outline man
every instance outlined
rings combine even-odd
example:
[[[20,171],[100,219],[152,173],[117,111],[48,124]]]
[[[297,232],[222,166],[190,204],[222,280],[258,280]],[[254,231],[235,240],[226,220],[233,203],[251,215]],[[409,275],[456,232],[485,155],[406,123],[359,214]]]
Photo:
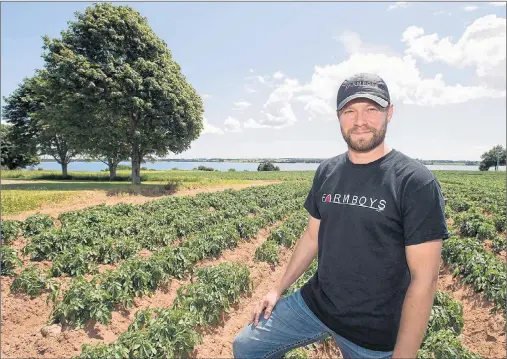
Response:
[[[233,348],[235,358],[279,358],[292,349],[332,336],[345,358],[415,358],[426,330],[437,286],[442,241],[449,237],[445,216],[445,206],[439,183],[428,169],[385,143],[386,128],[394,113],[388,89],[382,78],[372,74],[357,74],[344,81],[337,94],[337,116],[349,151],[321,162],[315,174],[312,187],[304,204],[310,215],[307,228],[297,244],[285,272],[254,310],[251,321],[234,339]],[[308,267],[318,253],[318,272],[296,293],[281,299],[282,294]]]

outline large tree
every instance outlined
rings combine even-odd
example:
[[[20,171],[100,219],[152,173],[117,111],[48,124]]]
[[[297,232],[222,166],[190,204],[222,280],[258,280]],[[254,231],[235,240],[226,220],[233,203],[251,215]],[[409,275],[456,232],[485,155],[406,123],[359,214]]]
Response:
[[[502,145],[496,145],[491,149],[480,156],[482,160],[479,167],[480,171],[488,171],[490,167],[494,167],[496,172],[498,171],[498,167],[506,165],[506,153],[507,155],[506,149],[504,149]]]
[[[66,178],[68,165],[78,155],[78,151],[72,146],[69,138],[58,124],[57,120],[68,115],[68,105],[64,102],[55,101],[55,97],[51,93],[46,79],[47,75],[45,71],[37,71],[34,76],[25,78],[15,91],[9,97],[5,98],[4,116],[12,126],[12,139],[18,146],[31,153],[35,152],[41,155],[51,155],[62,167],[62,175]]]
[[[0,166],[10,169],[8,170],[22,169],[28,166],[36,165],[40,163],[40,159],[36,154],[35,149],[28,146],[23,146],[16,142],[13,133],[13,126],[0,123]]]
[[[165,42],[158,38],[149,26],[145,18],[128,6],[116,6],[106,3],[100,3],[87,8],[84,13],[76,12],[76,21],[69,23],[69,28],[61,33],[61,38],[44,38],[44,57],[52,85],[63,89],[89,117],[85,121],[89,126],[102,129],[93,133],[97,142],[106,142],[113,134],[117,140],[128,145],[132,164],[132,183],[140,184],[140,165],[147,156],[165,156],[170,152],[179,153],[189,148],[192,141],[198,138],[202,130],[203,103],[200,97],[181,72],[180,66],[175,62]]]

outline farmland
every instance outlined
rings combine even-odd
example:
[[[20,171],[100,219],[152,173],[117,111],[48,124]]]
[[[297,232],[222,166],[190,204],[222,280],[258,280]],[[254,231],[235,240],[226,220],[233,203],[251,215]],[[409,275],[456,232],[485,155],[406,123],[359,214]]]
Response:
[[[32,214],[21,220],[5,220],[2,224],[2,358],[25,357],[51,358],[55,357],[92,358],[117,357],[154,358],[181,356],[196,358],[231,357],[233,336],[248,320],[253,307],[283,271],[293,248],[305,228],[307,215],[302,206],[309,189],[313,172],[277,173],[270,174],[222,172],[205,174],[187,174],[194,182],[207,183],[234,180],[256,181],[275,180],[280,182],[236,189],[227,189],[188,196],[165,196],[140,203],[100,204],[77,210],[61,210],[58,215]],[[459,173],[443,171],[436,172],[446,199],[446,213],[452,237],[444,243],[439,289],[433,307],[428,330],[419,353],[420,357],[460,357],[464,358],[499,357],[505,354],[505,324],[506,278],[505,255],[505,177],[503,173]],[[338,356],[339,352],[329,340],[292,351],[286,357]],[[315,260],[305,273],[283,295],[288,295],[299,288],[317,270]],[[34,185],[45,185],[34,180]]]

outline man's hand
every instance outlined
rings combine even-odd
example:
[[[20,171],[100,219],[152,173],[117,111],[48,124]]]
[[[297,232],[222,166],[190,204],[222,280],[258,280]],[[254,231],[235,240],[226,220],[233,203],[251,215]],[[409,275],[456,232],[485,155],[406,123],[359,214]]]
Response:
[[[260,315],[265,308],[265,314],[263,318],[268,319],[274,307],[280,298],[281,294],[276,288],[269,291],[264,297],[254,310],[252,314],[252,317],[249,323],[250,325],[253,321],[255,324],[253,325],[257,326]]]

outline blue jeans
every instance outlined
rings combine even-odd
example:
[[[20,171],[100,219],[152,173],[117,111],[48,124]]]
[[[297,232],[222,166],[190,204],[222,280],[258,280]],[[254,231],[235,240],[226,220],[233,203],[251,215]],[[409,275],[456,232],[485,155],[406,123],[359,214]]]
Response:
[[[256,359],[265,358],[280,358],[290,350],[320,341],[330,336],[334,339],[344,358],[381,359],[390,359],[393,352],[374,351],[359,346],[335,333],[322,323],[307,306],[299,290],[295,293],[280,299],[275,306],[268,320],[264,319],[264,312],[259,317],[259,322],[256,328],[253,323],[244,327],[237,335],[233,342],[233,352],[234,358]]]

